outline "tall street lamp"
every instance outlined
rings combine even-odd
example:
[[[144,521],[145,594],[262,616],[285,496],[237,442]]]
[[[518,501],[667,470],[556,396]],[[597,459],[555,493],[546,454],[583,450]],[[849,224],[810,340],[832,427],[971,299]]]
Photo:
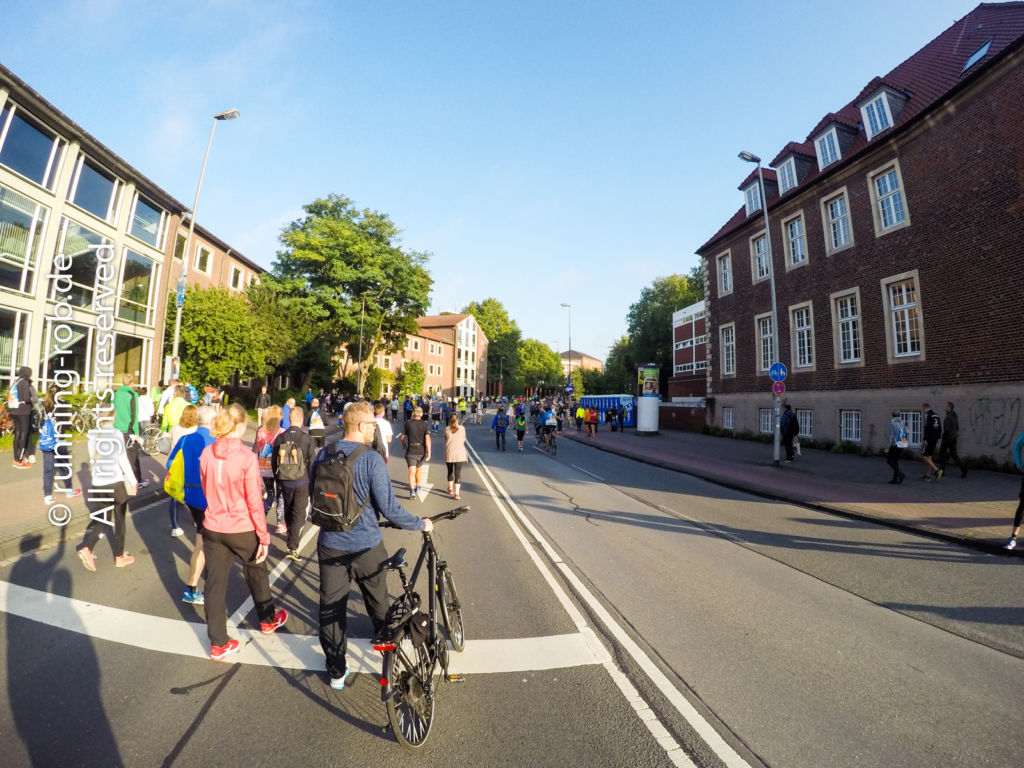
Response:
[[[187,263],[194,234],[199,199],[208,158],[217,121],[236,119],[240,114],[237,109],[229,109],[214,116],[198,182],[190,219],[189,228],[182,260],[177,286],[175,324],[172,349],[172,358],[178,358],[179,353],[180,333],[184,295],[186,284]]]
[[[771,246],[770,227],[761,160],[758,156],[746,151],[741,151],[738,156],[743,161],[757,164],[759,183],[759,191],[765,226],[766,252],[768,263],[768,272],[770,289],[773,357],[778,358],[780,353],[774,265]],[[781,405],[781,395],[774,395],[773,464],[777,467],[780,463],[781,432],[780,427]],[[778,360],[767,361],[769,367]]]
[[[568,371],[569,379],[571,382],[572,364],[572,355],[571,332],[571,305],[562,301],[561,306],[567,308],[568,312],[568,354],[569,360]]]
[[[498,398],[503,397],[503,362],[506,356],[502,355],[499,355],[499,389]]]

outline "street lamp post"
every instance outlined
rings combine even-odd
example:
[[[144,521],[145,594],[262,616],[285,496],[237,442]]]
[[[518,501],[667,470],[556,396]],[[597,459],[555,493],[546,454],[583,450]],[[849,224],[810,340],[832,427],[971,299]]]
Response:
[[[186,284],[187,263],[194,233],[198,204],[204,176],[215,128],[218,121],[236,119],[240,114],[237,109],[230,109],[214,115],[202,165],[190,218],[189,228],[182,260],[177,286],[175,327],[172,348],[172,358],[179,358],[180,331],[182,318],[183,295]]]
[[[365,296],[361,296],[361,317],[360,321],[359,356],[357,366],[357,393],[361,398],[362,394],[362,368],[363,362],[362,357],[363,335],[365,308]]]
[[[571,381],[572,367],[572,355],[571,332],[571,305],[562,301],[561,306],[567,308],[568,312],[568,354],[569,358],[568,371],[569,380]]]
[[[772,341],[774,358],[778,358],[780,353],[776,293],[774,274],[774,265],[771,246],[770,227],[761,161],[759,157],[749,152],[741,151],[738,156],[743,161],[757,164],[759,183],[759,191],[765,226],[766,251],[771,301]],[[780,427],[781,405],[781,395],[773,394],[774,416],[773,443],[773,464],[778,467],[780,463],[781,432]],[[777,360],[767,361],[770,367]]]
[[[499,398],[503,397],[503,362],[506,356],[502,355],[499,355],[499,391],[498,396]]]

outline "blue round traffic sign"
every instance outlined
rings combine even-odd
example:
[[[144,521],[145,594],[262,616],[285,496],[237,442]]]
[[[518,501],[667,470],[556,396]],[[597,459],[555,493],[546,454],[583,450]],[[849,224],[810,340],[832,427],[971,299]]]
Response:
[[[786,366],[780,362],[773,363],[769,369],[769,375],[772,381],[777,382],[785,381],[788,372]]]

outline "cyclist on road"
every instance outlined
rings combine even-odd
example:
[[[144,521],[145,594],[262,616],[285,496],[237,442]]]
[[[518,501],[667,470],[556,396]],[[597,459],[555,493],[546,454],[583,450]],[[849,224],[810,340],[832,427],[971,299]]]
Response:
[[[343,689],[349,672],[346,661],[347,633],[347,604],[353,578],[359,587],[376,636],[383,627],[388,605],[386,573],[380,566],[388,557],[377,522],[381,515],[402,529],[428,532],[432,530],[432,521],[411,515],[400,506],[394,494],[386,465],[377,452],[370,450],[355,458],[353,465],[353,488],[357,503],[365,505],[358,523],[348,531],[320,531],[317,549],[320,577],[320,640],[332,689]],[[376,425],[372,409],[365,401],[351,405],[343,414],[344,437],[338,443],[338,448],[347,455],[359,446],[372,441]],[[328,454],[325,447],[317,454],[310,476],[310,493],[319,466]]]
[[[558,421],[557,416],[549,402],[545,407],[545,410],[538,416],[538,421],[541,425],[543,442],[549,451],[551,443],[554,438],[554,434],[558,426]]]

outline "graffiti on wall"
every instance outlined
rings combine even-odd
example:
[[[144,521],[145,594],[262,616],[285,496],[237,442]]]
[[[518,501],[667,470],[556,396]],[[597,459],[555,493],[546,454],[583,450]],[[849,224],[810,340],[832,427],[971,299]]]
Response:
[[[1021,398],[978,398],[969,407],[970,424],[974,436],[983,447],[1006,449],[1012,445],[1022,428],[1021,420],[1022,412]]]

